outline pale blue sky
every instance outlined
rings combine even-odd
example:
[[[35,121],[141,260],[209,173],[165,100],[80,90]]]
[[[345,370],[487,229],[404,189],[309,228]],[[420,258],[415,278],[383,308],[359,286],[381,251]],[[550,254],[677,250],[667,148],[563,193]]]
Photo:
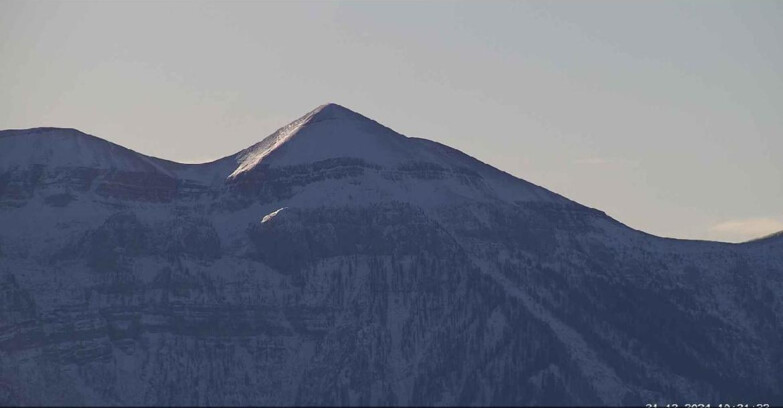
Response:
[[[337,102],[404,133],[445,143],[517,176],[604,211],[632,227],[663,236],[739,241],[783,228],[783,1],[445,2],[288,3],[275,2],[19,2],[0,0],[0,129],[51,126],[74,127],[149,155],[185,162],[208,161],[241,150],[323,102]]]

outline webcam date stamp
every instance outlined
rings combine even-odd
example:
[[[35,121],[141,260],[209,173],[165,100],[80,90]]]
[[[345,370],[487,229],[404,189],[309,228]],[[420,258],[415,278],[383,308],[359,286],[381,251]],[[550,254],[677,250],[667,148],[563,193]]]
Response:
[[[717,404],[701,403],[693,403],[679,404],[673,403],[667,404],[647,403],[644,408],[770,408],[770,405],[765,403],[721,403]]]

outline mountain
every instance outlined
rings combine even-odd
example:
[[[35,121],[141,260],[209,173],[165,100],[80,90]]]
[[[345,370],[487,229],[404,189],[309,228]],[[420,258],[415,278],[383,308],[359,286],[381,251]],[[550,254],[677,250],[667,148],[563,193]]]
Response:
[[[761,243],[772,243],[776,242],[783,241],[783,231],[778,231],[780,232],[773,233],[762,237],[757,239],[753,239],[746,242]]]
[[[0,405],[641,405],[649,403],[783,403],[783,241],[775,237],[743,244],[665,239],[628,228],[604,214],[494,168],[447,146],[403,135],[340,105],[327,103],[241,152],[209,163],[189,165],[149,157],[72,129],[48,128],[0,131]]]

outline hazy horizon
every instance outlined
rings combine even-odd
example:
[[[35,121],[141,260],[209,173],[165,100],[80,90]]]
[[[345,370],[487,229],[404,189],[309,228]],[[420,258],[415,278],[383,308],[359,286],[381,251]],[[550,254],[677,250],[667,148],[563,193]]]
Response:
[[[633,2],[329,3],[77,2],[59,3],[7,1],[0,3],[0,84],[6,96],[0,100],[0,129],[54,126],[75,128],[147,155],[182,162],[207,162],[242,150],[319,105],[333,101],[406,135],[439,141],[509,173],[604,212],[630,226],[659,236],[739,242],[783,230],[783,120],[778,112],[783,105],[783,2]]]

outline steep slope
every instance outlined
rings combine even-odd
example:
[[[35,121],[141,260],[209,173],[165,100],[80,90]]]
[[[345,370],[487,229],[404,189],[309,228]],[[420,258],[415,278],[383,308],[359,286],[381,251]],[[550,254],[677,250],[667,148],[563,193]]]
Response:
[[[234,156],[238,166],[229,177],[228,183],[241,186],[249,185],[248,191],[264,191],[266,186],[280,181],[286,185],[308,183],[319,178],[337,180],[347,177],[360,177],[365,188],[361,193],[365,199],[371,199],[379,194],[405,200],[420,200],[422,204],[426,202],[466,198],[472,200],[498,199],[508,201],[568,202],[567,200],[551,192],[502,172],[446,146],[425,140],[408,138],[370,119],[336,104],[327,104],[317,108],[256,144]]]
[[[438,143],[403,136],[340,105],[327,103],[247,149],[209,164],[184,165],[148,157],[69,129],[0,132],[0,404],[243,405],[427,404],[488,405],[626,404],[746,401],[783,404],[783,298],[783,251],[770,240],[742,245],[662,239],[630,229],[603,214],[512,176]]]

